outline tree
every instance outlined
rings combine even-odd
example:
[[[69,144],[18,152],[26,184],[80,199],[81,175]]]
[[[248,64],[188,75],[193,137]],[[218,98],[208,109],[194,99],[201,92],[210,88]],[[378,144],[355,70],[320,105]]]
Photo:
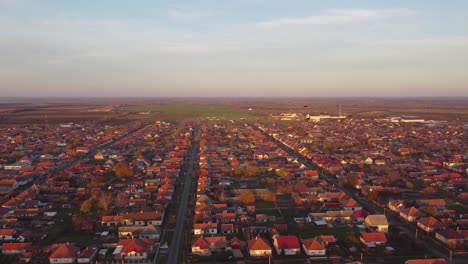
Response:
[[[423,208],[423,212],[431,216],[436,217],[438,214],[438,209],[436,207],[430,206],[432,207],[428,207],[424,209]]]
[[[102,192],[99,196],[98,203],[98,207],[104,211],[105,212],[107,212],[109,208],[110,204],[112,200],[112,194],[108,192]]]
[[[147,134],[145,137],[145,139],[148,143],[149,142],[153,141],[153,138],[151,134]]]
[[[379,191],[378,191],[371,189],[370,189],[367,195],[367,199],[371,201],[377,201],[379,197]]]
[[[359,178],[357,174],[358,173],[352,173],[348,178],[348,182],[354,189],[357,185],[359,180]]]
[[[251,204],[255,202],[255,197],[252,191],[248,190],[242,190],[240,193],[239,198],[238,196],[238,201],[244,204]]]
[[[15,160],[19,160],[23,155],[21,152],[17,151],[13,151],[11,155],[12,155],[12,156]]]
[[[94,199],[92,197],[83,202],[80,208],[80,211],[85,214],[89,213],[92,208],[92,207],[94,203]]]
[[[252,177],[256,176],[260,173],[260,169],[256,166],[252,165],[248,165],[246,166],[245,167],[245,176]]]
[[[128,204],[128,197],[126,193],[124,192],[119,192],[116,197],[114,203],[117,208],[122,208],[127,206]]]
[[[131,177],[134,175],[134,171],[130,167],[123,163],[119,163],[115,168],[114,167],[115,173],[118,178],[126,178]]]
[[[415,188],[414,187],[414,184],[412,182],[408,181],[406,183],[406,188],[411,189]]]
[[[287,172],[283,169],[277,169],[276,171],[276,175],[279,177],[283,177],[283,178],[287,176]]]

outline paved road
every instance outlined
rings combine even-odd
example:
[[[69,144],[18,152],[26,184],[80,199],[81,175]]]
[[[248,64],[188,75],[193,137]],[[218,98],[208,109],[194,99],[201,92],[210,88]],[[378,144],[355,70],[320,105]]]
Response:
[[[323,179],[329,183],[334,185],[340,190],[345,192],[349,196],[356,200],[359,203],[367,210],[372,213],[383,213],[384,209],[360,197],[356,194],[354,190],[343,188],[339,185],[337,180],[324,174],[320,174],[320,178]],[[256,130],[260,132],[268,138],[273,142],[279,147],[285,151],[290,155],[298,159],[302,163],[306,166],[311,169],[318,169],[312,162],[308,160],[298,153],[284,144],[263,131],[256,126],[251,126]],[[395,227],[405,231],[410,234],[414,234],[417,227],[411,225],[403,222],[397,216],[390,214],[386,214],[390,223]],[[434,254],[439,257],[447,259],[447,255],[442,252],[426,239],[418,239],[418,242],[422,242],[425,247],[428,254]],[[415,240],[413,236],[413,242]]]
[[[198,143],[192,140],[192,148],[188,166],[187,170],[185,174],[185,179],[182,179],[183,189],[177,215],[176,225],[168,253],[168,264],[177,264],[180,256],[181,248],[181,244],[184,241],[183,236],[184,226],[187,220],[186,215],[187,206],[188,202],[189,192],[192,185],[193,171],[196,157],[198,149]],[[199,129],[198,127],[194,127],[194,139],[197,136]]]

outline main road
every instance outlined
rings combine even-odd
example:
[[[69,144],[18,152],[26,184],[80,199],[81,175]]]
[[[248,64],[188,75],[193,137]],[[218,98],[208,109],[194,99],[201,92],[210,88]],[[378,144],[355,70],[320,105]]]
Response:
[[[177,213],[177,217],[176,224],[174,232],[171,243],[169,247],[167,264],[176,264],[180,263],[179,260],[181,251],[186,249],[181,248],[181,244],[184,240],[183,237],[184,227],[187,219],[186,217],[186,213],[189,195],[192,184],[193,172],[196,161],[196,157],[198,152],[199,144],[195,139],[197,138],[199,131],[199,126],[194,127],[192,143],[192,148],[191,153],[189,158],[188,167],[185,174],[185,179],[182,179],[183,189],[179,206]]]

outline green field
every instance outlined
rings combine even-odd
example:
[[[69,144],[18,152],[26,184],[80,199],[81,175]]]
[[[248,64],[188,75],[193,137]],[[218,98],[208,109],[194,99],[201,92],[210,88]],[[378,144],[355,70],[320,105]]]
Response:
[[[230,106],[205,105],[189,104],[172,104],[170,105],[138,105],[126,106],[122,108],[122,110],[129,111],[159,113],[166,115],[173,116],[192,116],[201,118],[207,120],[238,120],[242,118],[250,119],[255,116],[246,109],[242,109]]]

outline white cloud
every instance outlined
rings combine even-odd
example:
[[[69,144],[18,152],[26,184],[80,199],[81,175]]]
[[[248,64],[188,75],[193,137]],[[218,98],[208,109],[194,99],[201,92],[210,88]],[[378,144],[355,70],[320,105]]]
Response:
[[[282,18],[274,20],[258,22],[256,25],[260,27],[286,27],[297,26],[320,25],[343,25],[364,22],[394,15],[406,15],[414,13],[410,10],[396,9],[389,9],[385,10],[373,9],[328,9],[318,15],[292,18]]]

